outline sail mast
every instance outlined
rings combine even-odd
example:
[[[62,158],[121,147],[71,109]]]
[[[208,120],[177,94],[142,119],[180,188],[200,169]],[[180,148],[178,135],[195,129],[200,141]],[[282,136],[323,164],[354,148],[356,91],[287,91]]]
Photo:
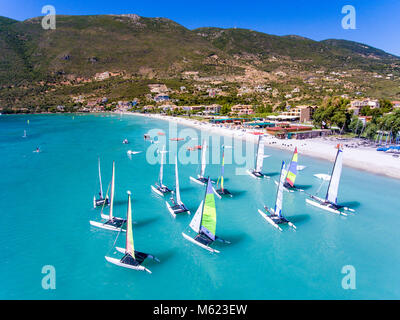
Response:
[[[210,238],[210,239],[215,240],[216,226],[216,210],[214,192],[210,178],[208,180],[202,213],[201,220],[201,226],[200,230]]]
[[[278,184],[276,200],[275,206],[274,213],[280,217],[282,217],[281,210],[282,212],[283,193],[283,185],[285,178],[286,172],[285,167],[285,163],[286,162],[282,161],[282,165],[281,170],[279,184]]]
[[[257,172],[261,172],[263,164],[264,156],[264,144],[262,140],[262,136],[260,136],[259,139],[259,143],[257,151],[256,165],[255,170]]]
[[[340,180],[342,169],[342,164],[343,150],[342,150],[340,145],[338,145],[338,149],[334,165],[332,171],[331,177],[328,188],[326,196],[326,200],[334,204],[338,203],[337,202],[337,197]]]
[[[206,154],[207,144],[205,138],[203,141],[202,151],[201,160],[201,166],[200,177],[204,177],[206,165]]]
[[[102,185],[101,174],[100,159],[99,157],[98,160],[98,170],[99,176],[100,192],[100,197],[103,198],[103,192]]]
[[[221,189],[223,192],[224,188],[224,153],[225,147],[223,146],[222,162],[221,171]]]
[[[179,205],[181,205],[182,204],[180,196],[179,182],[178,167],[178,162],[177,157],[176,155],[175,166],[175,170],[176,186],[176,191],[175,189],[176,196],[176,200]]]
[[[114,197],[115,179],[115,161],[113,161],[112,174],[111,189],[110,202],[110,206],[109,219],[112,220],[113,218],[113,205]]]
[[[163,164],[164,160],[165,146],[164,146],[162,151],[160,152],[161,154],[161,161],[159,177],[159,182],[161,188],[163,185]]]
[[[261,138],[261,136],[259,136],[257,147],[256,157],[255,159],[255,163],[254,167],[256,171],[258,160],[258,156],[260,144]]]
[[[126,254],[130,254],[135,260],[134,244],[133,239],[132,220],[131,198],[131,193],[132,192],[128,191],[128,204],[127,213],[126,240]]]
[[[290,186],[294,187],[295,180],[297,175],[297,171],[298,157],[297,147],[296,147],[294,152],[290,163],[288,168],[287,173],[285,178],[286,182],[290,184]]]

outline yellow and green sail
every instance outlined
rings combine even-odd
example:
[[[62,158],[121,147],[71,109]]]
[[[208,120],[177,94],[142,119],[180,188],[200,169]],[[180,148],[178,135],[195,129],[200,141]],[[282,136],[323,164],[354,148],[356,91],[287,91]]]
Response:
[[[126,240],[126,253],[129,254],[135,259],[134,245],[133,238],[132,219],[131,199],[131,195],[129,191],[128,194],[128,206],[127,213]]]
[[[210,178],[208,181],[203,210],[201,225],[200,231],[207,235],[210,239],[215,240],[216,224],[216,210],[214,192]]]
[[[286,178],[286,182],[292,187],[294,187],[295,182],[297,174],[298,155],[297,148],[298,147],[296,147],[291,161],[289,166],[288,171]]]

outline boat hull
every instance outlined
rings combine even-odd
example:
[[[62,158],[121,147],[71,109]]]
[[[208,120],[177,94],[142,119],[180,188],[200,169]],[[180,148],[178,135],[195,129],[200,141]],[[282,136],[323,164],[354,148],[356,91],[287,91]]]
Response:
[[[207,184],[203,182],[197,178],[195,178],[191,176],[190,175],[190,180],[200,185],[204,186]]]
[[[107,225],[103,223],[95,221],[90,221],[90,225],[91,225],[95,227],[101,228],[106,230],[115,231],[120,232],[118,231],[126,232],[126,230],[121,228],[119,228],[109,225]]]
[[[109,262],[115,265],[126,268],[134,270],[143,271],[145,271],[151,274],[152,272],[148,269],[143,266],[139,265],[140,266],[135,266],[123,263],[118,259],[110,257],[105,256],[105,259]]]
[[[95,208],[101,206],[109,206],[109,202],[108,198],[102,199],[96,199],[95,195],[93,198],[93,207]]]
[[[183,212],[179,212],[175,211],[174,210],[168,202],[166,200],[166,205],[168,210],[173,217],[176,218],[177,213],[178,214],[182,214],[187,213],[189,215],[191,214],[189,210]]]
[[[152,185],[151,187],[152,191],[161,196],[164,196],[164,194],[155,187]]]
[[[282,231],[282,230],[279,225],[274,222],[266,213],[259,209],[258,210],[259,214],[269,223],[274,227],[280,231]]]
[[[286,188],[287,187],[283,186],[283,190],[287,192],[292,193],[294,192],[294,190]],[[278,186],[279,185],[278,181],[274,180],[274,183]]]
[[[262,179],[266,177],[265,175],[261,173],[260,175],[262,176],[258,176],[253,173],[253,171],[249,170],[245,171],[252,177],[256,179]]]
[[[307,203],[314,206],[324,210],[327,211],[337,214],[347,216],[347,214],[335,209],[331,208],[326,205],[324,205],[318,202],[314,201],[310,199],[306,199],[306,203]]]
[[[175,217],[176,219],[176,215],[172,209],[169,203],[167,201],[166,204],[168,210],[174,219]]]
[[[182,232],[182,236],[187,240],[192,243],[210,252],[215,253],[219,253],[221,252],[208,246],[202,244],[192,238],[184,233],[185,232]]]
[[[157,262],[160,262],[160,260],[156,257],[152,255],[148,254],[147,253],[147,258],[154,260]],[[121,253],[124,254],[126,253],[126,249],[124,248],[119,247],[115,247],[116,250]]]

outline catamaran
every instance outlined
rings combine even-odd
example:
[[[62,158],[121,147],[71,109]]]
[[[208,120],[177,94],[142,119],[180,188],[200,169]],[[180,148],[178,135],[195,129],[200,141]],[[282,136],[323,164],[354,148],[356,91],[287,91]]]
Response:
[[[333,167],[331,176],[323,174],[314,175],[325,181],[329,180],[329,184],[325,199],[320,198],[315,195],[309,195],[311,199],[306,199],[306,202],[312,205],[330,212],[346,216],[347,214],[339,210],[342,209],[354,212],[354,210],[337,204],[337,198],[340,181],[342,169],[343,153],[342,146],[338,144],[337,148],[338,150],[336,156],[335,162]]]
[[[190,224],[189,225],[191,229],[198,234],[193,238],[182,232],[183,237],[187,240],[211,252],[219,253],[219,251],[210,247],[213,242],[218,241],[229,244],[230,242],[222,239],[216,236],[216,210],[214,192],[210,179],[207,179],[207,185],[205,195],[203,200],[200,204]]]
[[[257,152],[255,162],[255,169],[247,171],[249,175],[250,175],[255,178],[262,178],[266,176],[261,172],[262,170],[264,158],[270,157],[268,155],[264,155],[264,147],[263,136],[260,135],[259,138],[257,148]]]
[[[203,140],[202,150],[201,157],[201,164],[200,173],[199,173],[197,178],[190,176],[190,178],[192,181],[197,183],[201,185],[206,185],[208,180],[208,179],[204,177],[206,165],[206,158],[207,144],[206,140]]]
[[[292,228],[296,229],[295,225],[284,217],[282,213],[283,195],[283,190],[287,171],[285,167],[285,162],[282,160],[282,164],[279,184],[277,190],[277,195],[274,209],[264,206],[265,212],[259,209],[258,211],[264,219],[280,231],[282,231],[279,225],[283,224],[287,224]]]
[[[224,188],[224,162],[225,146],[222,146],[223,151],[222,155],[221,174],[221,175],[217,182],[217,187],[220,181],[220,189],[217,189],[216,191],[218,195],[223,196],[228,196],[232,197],[232,195],[230,191],[228,189]]]
[[[101,218],[107,221],[103,222],[91,221],[90,222],[91,225],[97,227],[113,231],[127,231],[121,227],[126,223],[126,220],[121,218],[115,217],[113,215],[114,193],[115,189],[115,162],[113,161],[112,177],[111,186],[111,195],[110,204],[109,215],[104,215],[106,214],[101,213]]]
[[[163,184],[163,170],[164,154],[166,153],[165,148],[165,146],[164,146],[162,151],[160,151],[161,157],[161,162],[159,175],[158,182],[155,183],[155,186],[151,185],[151,189],[156,193],[161,196],[164,196],[164,194],[168,193],[172,192],[171,191],[168,187]]]
[[[300,191],[304,191],[303,190],[296,187],[295,184],[296,177],[299,170],[298,161],[298,154],[297,147],[296,147],[293,154],[291,161],[288,168],[283,186],[284,190],[288,192]],[[275,184],[279,185],[279,182],[275,181]]]
[[[148,258],[159,262],[159,259],[151,255],[141,252],[134,250],[133,234],[132,221],[131,196],[130,190],[128,191],[128,195],[127,222],[126,243],[125,248],[117,247],[116,248],[117,251],[122,253],[125,255],[120,259],[113,258],[111,257],[105,256],[105,259],[109,262],[119,266],[127,268],[136,270],[145,271],[149,273],[152,272],[141,264]]]
[[[171,205],[170,203],[166,201],[166,205],[168,210],[174,218],[175,218],[177,214],[181,214],[186,213],[190,214],[189,210],[184,204],[181,200],[180,193],[179,184],[178,165],[178,161],[176,156],[175,165],[175,192],[176,193],[172,192],[171,201]]]
[[[99,193],[99,197],[97,200],[95,195],[93,198],[93,207],[96,208],[97,206],[101,206],[108,205],[109,203],[108,197],[105,197],[104,199],[103,192],[101,175],[100,158],[98,158],[98,164],[99,182],[100,189]]]

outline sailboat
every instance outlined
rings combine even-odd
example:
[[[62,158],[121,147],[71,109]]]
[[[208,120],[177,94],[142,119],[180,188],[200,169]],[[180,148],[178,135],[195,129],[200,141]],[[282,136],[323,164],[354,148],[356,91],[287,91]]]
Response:
[[[109,262],[119,266],[127,268],[141,271],[145,271],[149,273],[152,272],[141,264],[148,258],[159,262],[159,259],[151,255],[141,252],[134,250],[133,232],[132,223],[131,195],[131,191],[128,191],[128,195],[127,222],[126,243],[125,248],[116,247],[117,251],[125,255],[120,259],[105,256],[105,259]]]
[[[296,229],[295,225],[284,217],[282,213],[283,195],[283,190],[286,176],[287,172],[285,168],[285,162],[282,160],[282,164],[279,184],[277,190],[277,194],[276,201],[274,209],[264,206],[265,212],[259,209],[258,211],[265,220],[276,228],[280,231],[282,231],[279,225],[287,223],[292,228]]]
[[[283,187],[285,191],[290,192],[298,191],[302,191],[304,190],[295,187],[295,182],[297,174],[299,170],[298,161],[298,155],[297,146],[295,149],[285,177]],[[275,181],[275,185],[279,185],[279,182]]]
[[[255,178],[262,178],[266,176],[260,171],[262,171],[263,163],[264,158],[270,157],[268,155],[264,155],[264,147],[263,136],[260,135],[259,138],[257,148],[257,152],[255,162],[255,168],[252,170],[247,170],[248,174]]]
[[[206,158],[207,144],[206,140],[203,140],[202,150],[201,157],[201,162],[200,173],[199,173],[197,178],[190,176],[190,178],[192,181],[197,183],[201,185],[206,185],[208,180],[208,179],[204,177],[206,165]]]
[[[342,209],[355,212],[354,210],[337,204],[337,198],[340,181],[342,169],[343,153],[342,146],[338,144],[337,148],[338,150],[336,156],[335,162],[333,167],[331,176],[323,174],[317,174],[316,176],[321,179],[325,181],[329,181],[329,185],[327,191],[325,199],[320,198],[315,195],[309,195],[311,199],[306,199],[306,202],[312,205],[330,212],[347,216],[347,214],[339,210]]]
[[[158,181],[159,182],[155,183],[155,186],[151,185],[151,189],[156,193],[161,196],[164,196],[164,194],[168,193],[172,192],[171,191],[168,187],[163,184],[163,170],[164,154],[166,153],[165,148],[165,146],[164,146],[162,151],[160,151],[161,157],[161,162],[159,176]]]
[[[178,165],[178,161],[176,156],[175,163],[175,193],[172,193],[171,201],[172,203],[172,207],[170,203],[166,201],[166,205],[168,210],[174,218],[175,216],[176,218],[176,214],[181,214],[186,213],[190,214],[189,210],[184,204],[181,200],[180,193],[179,184]],[[175,199],[174,197],[175,194]]]
[[[22,138],[26,138],[27,137],[26,130],[24,130],[24,136],[23,134]]]
[[[223,196],[228,196],[232,197],[232,195],[230,191],[228,189],[224,188],[224,160],[225,150],[225,146],[222,146],[223,151],[222,155],[221,174],[221,175],[217,183],[217,186],[219,181],[220,183],[220,189],[217,189],[216,191],[218,195]]]
[[[95,209],[98,205],[99,206],[109,205],[109,201],[107,195],[104,199],[103,192],[101,175],[100,158],[98,158],[98,165],[99,183],[100,190],[99,193],[99,197],[97,200],[95,195],[93,198],[93,206]]]
[[[182,232],[183,237],[187,240],[211,252],[219,253],[219,251],[210,247],[213,242],[218,241],[229,244],[230,242],[222,239],[216,236],[216,210],[214,192],[210,179],[207,179],[207,185],[205,195],[203,200],[200,204],[190,224],[189,225],[191,229],[198,234],[193,238]]]
[[[112,175],[111,188],[111,195],[110,204],[109,215],[104,215],[106,214],[101,213],[101,218],[107,221],[103,222],[91,221],[90,222],[91,225],[97,227],[113,231],[123,231],[125,232],[126,230],[122,228],[126,221],[126,220],[121,218],[115,217],[113,215],[114,193],[115,191],[115,162],[113,161]]]

